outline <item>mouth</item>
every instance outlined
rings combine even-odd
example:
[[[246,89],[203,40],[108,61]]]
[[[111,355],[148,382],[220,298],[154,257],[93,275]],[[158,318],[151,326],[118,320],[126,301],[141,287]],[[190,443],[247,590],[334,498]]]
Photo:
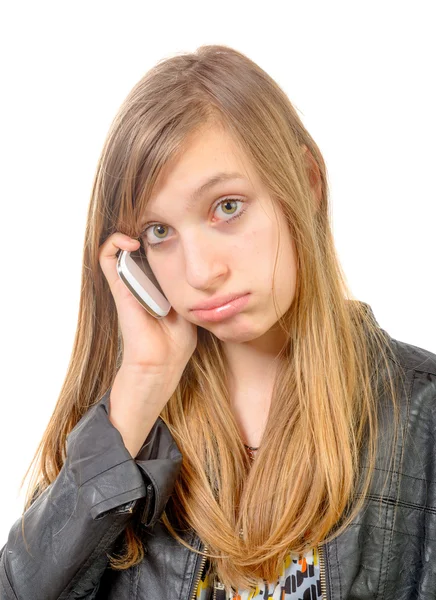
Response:
[[[250,299],[250,293],[245,293],[247,294],[237,296],[215,307],[206,309],[191,309],[191,311],[195,317],[202,321],[213,322],[217,322],[225,320],[239,313],[246,306]]]
[[[203,310],[209,310],[218,308],[223,306],[226,304],[246,295],[247,295],[247,291],[242,293],[229,294],[213,298],[197,305],[191,308],[190,311]]]

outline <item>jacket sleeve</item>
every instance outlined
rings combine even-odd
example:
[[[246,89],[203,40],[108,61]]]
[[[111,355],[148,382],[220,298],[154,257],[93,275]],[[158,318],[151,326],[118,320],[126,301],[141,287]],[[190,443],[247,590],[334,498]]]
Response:
[[[164,421],[159,416],[137,456],[133,459],[124,444],[121,434],[109,421],[109,403],[110,389],[101,400],[87,411],[67,437],[66,460],[57,478],[32,504],[20,519],[11,527],[6,545],[1,549],[0,564],[0,600],[73,600],[94,598],[101,578],[109,562],[108,556],[114,547],[117,538],[125,528],[135,511],[140,510],[143,525],[150,528],[161,516],[181,468],[182,456]],[[24,540],[21,534],[24,520]]]

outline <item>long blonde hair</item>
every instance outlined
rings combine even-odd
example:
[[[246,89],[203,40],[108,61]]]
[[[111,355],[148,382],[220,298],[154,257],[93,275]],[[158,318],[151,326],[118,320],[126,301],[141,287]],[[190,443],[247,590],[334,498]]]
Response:
[[[378,326],[366,304],[352,299],[337,257],[330,224],[326,167],[319,149],[303,125],[289,99],[273,79],[245,55],[224,45],[204,45],[192,53],[174,55],[158,63],[132,89],[112,123],[98,164],[89,207],[84,244],[80,305],[74,345],[65,380],[52,416],[27,473],[34,463],[24,510],[57,477],[65,460],[66,438],[81,417],[111,386],[122,360],[122,343],[114,301],[97,259],[100,244],[116,230],[138,238],[141,216],[164,165],[183,149],[188,136],[209,123],[222,124],[247,155],[287,221],[296,246],[298,274],[293,305],[278,321],[288,340],[280,355],[269,415],[258,454],[251,465],[230,407],[226,363],[221,342],[211,332],[198,327],[198,344],[172,397],[161,413],[183,455],[183,466],[161,520],[180,543],[197,552],[174,531],[179,526],[192,527],[206,544],[217,575],[226,586],[248,588],[262,580],[274,581],[289,550],[298,553],[339,534],[361,509],[371,481],[377,446],[379,397],[386,392],[396,409],[396,380],[388,335]],[[124,531],[124,554],[110,557],[112,569],[126,569],[144,559],[142,535],[132,520]],[[321,196],[315,201],[303,149],[307,148],[319,172]]]

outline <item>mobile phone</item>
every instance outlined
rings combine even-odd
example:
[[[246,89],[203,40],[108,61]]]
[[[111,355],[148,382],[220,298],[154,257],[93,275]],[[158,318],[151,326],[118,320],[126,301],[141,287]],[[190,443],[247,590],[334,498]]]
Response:
[[[117,270],[121,279],[135,298],[143,307],[148,312],[154,317],[158,319],[165,317],[169,312],[171,307],[150,267],[147,259],[141,246],[139,249],[132,252],[121,250],[118,256],[117,265]]]

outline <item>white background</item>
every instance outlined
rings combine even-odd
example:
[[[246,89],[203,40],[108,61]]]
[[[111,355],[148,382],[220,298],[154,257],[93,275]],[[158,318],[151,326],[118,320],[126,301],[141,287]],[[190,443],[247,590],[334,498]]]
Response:
[[[436,151],[434,2],[317,2],[306,0],[298,2],[186,2],[181,3],[131,2],[5,2],[0,16],[1,84],[1,159],[2,307],[0,456],[1,460],[0,547],[6,542],[9,530],[21,513],[25,493],[18,488],[57,400],[71,353],[79,303],[81,260],[86,214],[95,167],[110,123],[129,90],[159,60],[178,52],[191,51],[203,43],[223,43],[244,52],[280,83],[324,154],[329,174],[334,233],[341,262],[355,297],[371,304],[377,321],[392,337],[436,352],[435,283],[435,167]]]

